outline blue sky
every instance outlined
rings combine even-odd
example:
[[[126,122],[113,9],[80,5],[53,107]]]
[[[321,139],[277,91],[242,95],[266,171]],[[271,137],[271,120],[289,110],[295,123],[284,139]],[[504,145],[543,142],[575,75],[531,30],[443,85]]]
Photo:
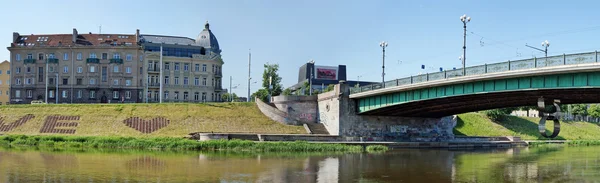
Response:
[[[314,58],[317,65],[347,65],[348,79],[355,80],[361,75],[361,80],[381,81],[381,49],[378,43],[385,40],[389,43],[386,53],[386,80],[435,71],[442,67],[446,69],[462,66],[458,57],[462,55],[463,31],[459,17],[464,14],[473,17],[467,28],[467,66],[544,56],[541,52],[525,47],[526,43],[539,47],[542,41],[547,40],[551,43],[548,55],[598,50],[597,37],[600,28],[598,8],[600,3],[595,1],[572,2],[568,1],[418,1],[391,0],[385,1],[331,0],[274,1],[256,0],[180,1],[176,0],[166,1],[147,0],[143,1],[32,1],[3,1],[0,10],[4,16],[0,30],[0,41],[8,48],[13,33],[34,34],[70,33],[73,27],[80,32],[97,32],[101,24],[103,33],[133,33],[139,28],[142,34],[174,35],[195,38],[202,29],[205,21],[209,21],[213,32],[219,40],[224,61],[224,86],[229,87],[229,75],[233,76],[233,85],[241,84],[234,92],[246,97],[248,49],[252,49],[252,78],[261,79],[263,63],[279,63],[284,87],[292,86],[297,80],[299,66]],[[0,53],[0,60],[9,59],[9,53],[5,48]],[[260,85],[260,81],[252,86],[253,93]],[[427,66],[426,70],[419,69],[422,64]]]

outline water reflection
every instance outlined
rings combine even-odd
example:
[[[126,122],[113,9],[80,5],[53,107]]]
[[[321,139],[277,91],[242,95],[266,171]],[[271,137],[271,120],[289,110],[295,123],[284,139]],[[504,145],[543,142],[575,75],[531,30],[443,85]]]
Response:
[[[463,150],[426,150],[420,149],[399,150],[381,154],[268,154],[173,152],[93,151],[74,152],[70,151],[0,149],[0,182],[277,182],[294,182],[311,183],[334,182],[591,182],[600,180],[600,154],[596,153],[600,147],[586,147],[574,148],[533,148],[471,151]]]

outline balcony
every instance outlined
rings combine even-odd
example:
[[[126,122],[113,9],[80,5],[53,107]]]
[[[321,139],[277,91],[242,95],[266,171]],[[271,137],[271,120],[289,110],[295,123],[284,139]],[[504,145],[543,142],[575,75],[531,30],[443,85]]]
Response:
[[[96,58],[87,58],[86,61],[88,63],[96,63],[96,64],[100,63],[100,59]]]
[[[222,72],[216,72],[214,73],[215,77],[219,77],[218,78],[222,77]]]
[[[117,60],[117,58],[113,58],[112,60],[111,58],[109,63],[110,63],[113,64],[111,63],[119,64],[123,64],[123,59],[118,58]]]
[[[148,87],[151,88],[159,88],[160,87],[160,83],[148,83]]]
[[[221,86],[217,86],[214,88],[215,92],[218,92],[223,90]]]
[[[149,73],[150,72],[156,73],[160,72],[160,68],[149,68],[147,69]]]
[[[36,60],[37,59],[24,59],[24,63],[27,64],[35,64]]]
[[[60,61],[56,58],[48,58],[47,61],[47,63],[58,64],[58,61]]]

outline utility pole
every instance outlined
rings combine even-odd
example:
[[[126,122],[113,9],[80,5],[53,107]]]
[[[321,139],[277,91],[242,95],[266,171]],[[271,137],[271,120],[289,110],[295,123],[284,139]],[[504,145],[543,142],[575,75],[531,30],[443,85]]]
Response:
[[[247,98],[247,102],[250,102],[251,100],[250,96],[251,94],[250,95],[251,88],[250,90],[251,76],[251,51],[249,48],[248,68],[248,89]]]
[[[314,75],[313,76],[314,72],[314,65],[315,61],[314,60],[310,60],[309,63],[310,65],[311,63],[310,68],[311,68],[310,71],[309,86],[309,96],[313,95],[312,94],[312,82]]]
[[[463,51],[462,61],[463,67],[463,76],[466,76],[466,42],[466,24],[471,21],[471,17],[467,17],[467,15],[465,14],[459,18],[463,22],[464,26],[463,25],[464,30],[464,34]]]
[[[159,70],[159,86],[160,84],[159,91],[159,103],[162,103],[163,101],[163,45],[161,42],[160,51],[160,58],[159,65],[160,63]]]
[[[55,104],[58,104],[58,98],[59,98],[57,94],[60,92],[58,92],[59,90],[58,85],[58,81],[59,77],[58,76],[58,72],[56,72],[56,77],[55,82],[56,86],[55,93]]]
[[[526,44],[525,46],[545,53],[545,62],[544,60],[546,67],[547,65],[547,56],[548,48],[550,45],[550,44],[546,39],[545,41],[540,44],[545,48],[543,49],[538,48],[531,46],[530,46]]]
[[[229,101],[232,102],[232,90],[231,92],[232,88],[232,76],[230,76],[230,80],[229,95]]]
[[[49,82],[48,73],[49,69],[48,68],[48,54],[44,55],[46,56],[46,72],[45,77],[46,75],[45,91],[45,103],[48,104],[48,86]]]

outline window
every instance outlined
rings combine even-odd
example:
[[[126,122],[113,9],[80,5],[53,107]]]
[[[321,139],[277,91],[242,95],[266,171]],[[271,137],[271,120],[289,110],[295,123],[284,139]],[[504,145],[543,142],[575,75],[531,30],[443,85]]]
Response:
[[[27,59],[33,59],[33,55],[31,54],[27,54]]]
[[[119,71],[119,67],[115,65],[114,67],[113,65],[113,71],[114,73],[118,73]]]
[[[67,98],[68,96],[67,90],[63,90],[62,93],[62,98]]]
[[[0,86],[2,84],[2,80],[0,80]],[[0,91],[0,93],[1,93],[1,92]]]
[[[113,55],[113,59],[120,59],[120,53],[114,53]]]
[[[139,72],[139,74],[143,74],[143,67],[140,67]]]
[[[28,85],[32,84],[32,79],[31,78],[27,78],[26,80],[25,78],[25,84]]]
[[[95,72],[95,66],[90,66],[90,72],[93,73]]]
[[[89,84],[93,85],[97,82],[95,82],[95,78],[90,78],[89,80]]]
[[[16,67],[16,72],[18,75],[21,71],[21,68],[20,67]]]
[[[38,55],[38,60],[44,60],[44,54],[40,53]]]
[[[188,100],[188,92],[184,92],[184,100]]]
[[[96,53],[93,53],[93,52],[89,54],[89,57],[92,58],[97,58],[97,57]]]
[[[126,86],[131,86],[131,80],[126,80]]]
[[[169,62],[165,62],[164,67],[163,69],[168,70],[170,70],[170,63]]]
[[[188,85],[188,77],[184,77],[184,82],[183,80],[184,84],[183,82],[184,85]]]
[[[113,91],[113,99],[118,99],[119,97],[119,92],[117,91]]]
[[[203,86],[206,86],[207,84],[207,78],[203,78],[202,83]]]
[[[204,91],[202,94],[202,101],[206,101],[206,94]]]
[[[101,68],[102,69],[101,72],[101,81],[103,82],[107,82],[107,72],[108,68],[106,66]]]
[[[10,75],[10,70],[7,70],[6,73],[8,75]]]
[[[20,98],[21,97],[20,90],[16,90],[15,92],[15,96],[16,98]]]
[[[175,69],[174,67],[175,71],[179,71],[180,67],[179,69],[179,63],[175,63],[175,67],[174,65]]]
[[[31,68],[29,67],[26,68],[27,73],[30,73],[31,72]],[[43,67],[39,67],[41,68],[41,71],[43,71]]]
[[[16,85],[20,85],[21,83],[21,79],[18,78],[16,79],[15,80]]]
[[[82,90],[78,90],[77,93],[77,97],[78,99],[82,98]]]
[[[175,85],[179,85],[179,77],[175,77],[174,85],[175,83]]]
[[[104,60],[108,59],[108,53],[102,53],[102,59]]]
[[[53,67],[49,67],[49,72],[54,72],[54,68]]]
[[[54,59],[55,57],[54,53],[49,53],[48,59],[49,58],[50,59]]]
[[[178,97],[179,92],[177,91],[175,91],[174,95],[174,99],[176,100],[180,99]]]
[[[62,82],[63,85],[68,85],[68,79],[63,79]]]
[[[126,73],[131,73],[131,67],[126,67]]]
[[[164,99],[168,99],[169,91],[165,91],[164,94]]]
[[[49,78],[49,83],[50,85],[54,85],[54,78]],[[58,82],[58,81],[57,80],[57,82]]]
[[[89,93],[89,97],[93,99],[94,97],[95,99],[95,91],[93,90],[92,89]]]
[[[169,76],[164,76],[164,84],[167,85],[169,84]]]
[[[26,91],[27,93],[27,98],[32,98],[33,94],[32,90],[28,90]]]
[[[113,81],[113,85],[119,85],[119,80],[118,79],[114,79]]]
[[[189,63],[184,63],[184,71],[189,71]]]
[[[76,85],[82,85],[82,78],[77,78],[76,81]]]
[[[199,79],[200,78],[196,77],[194,79],[194,84],[195,86],[199,86],[199,82],[200,84],[199,80]]]
[[[132,55],[131,54],[127,54],[126,56],[126,60],[129,61],[133,60],[132,59]]]
[[[195,92],[194,95],[194,100],[197,101],[199,100],[199,92]]]
[[[68,73],[68,66],[64,66],[63,71],[63,73]]]
[[[82,53],[80,52],[76,54],[78,55],[76,56],[77,58],[77,60],[82,60]]]
[[[199,64],[195,64],[195,71],[198,72],[200,71],[200,65]]]
[[[215,70],[215,67],[213,63],[212,67],[212,71],[214,74]]]
[[[15,57],[16,62],[17,61],[21,61],[21,55],[20,54],[16,54]]]
[[[63,60],[69,60],[69,56],[68,53],[64,53]]]
[[[54,98],[54,90],[49,90],[49,95],[48,93],[49,97],[50,98]]]
[[[206,72],[207,68],[207,66],[208,65],[204,64],[202,66],[202,72]]]
[[[77,73],[82,73],[82,67],[78,67],[77,69]]]
[[[140,55],[139,58],[140,62],[143,61],[143,55]],[[142,96],[141,94],[140,96]]]
[[[131,97],[131,91],[125,91],[125,97],[126,99],[130,99]]]

